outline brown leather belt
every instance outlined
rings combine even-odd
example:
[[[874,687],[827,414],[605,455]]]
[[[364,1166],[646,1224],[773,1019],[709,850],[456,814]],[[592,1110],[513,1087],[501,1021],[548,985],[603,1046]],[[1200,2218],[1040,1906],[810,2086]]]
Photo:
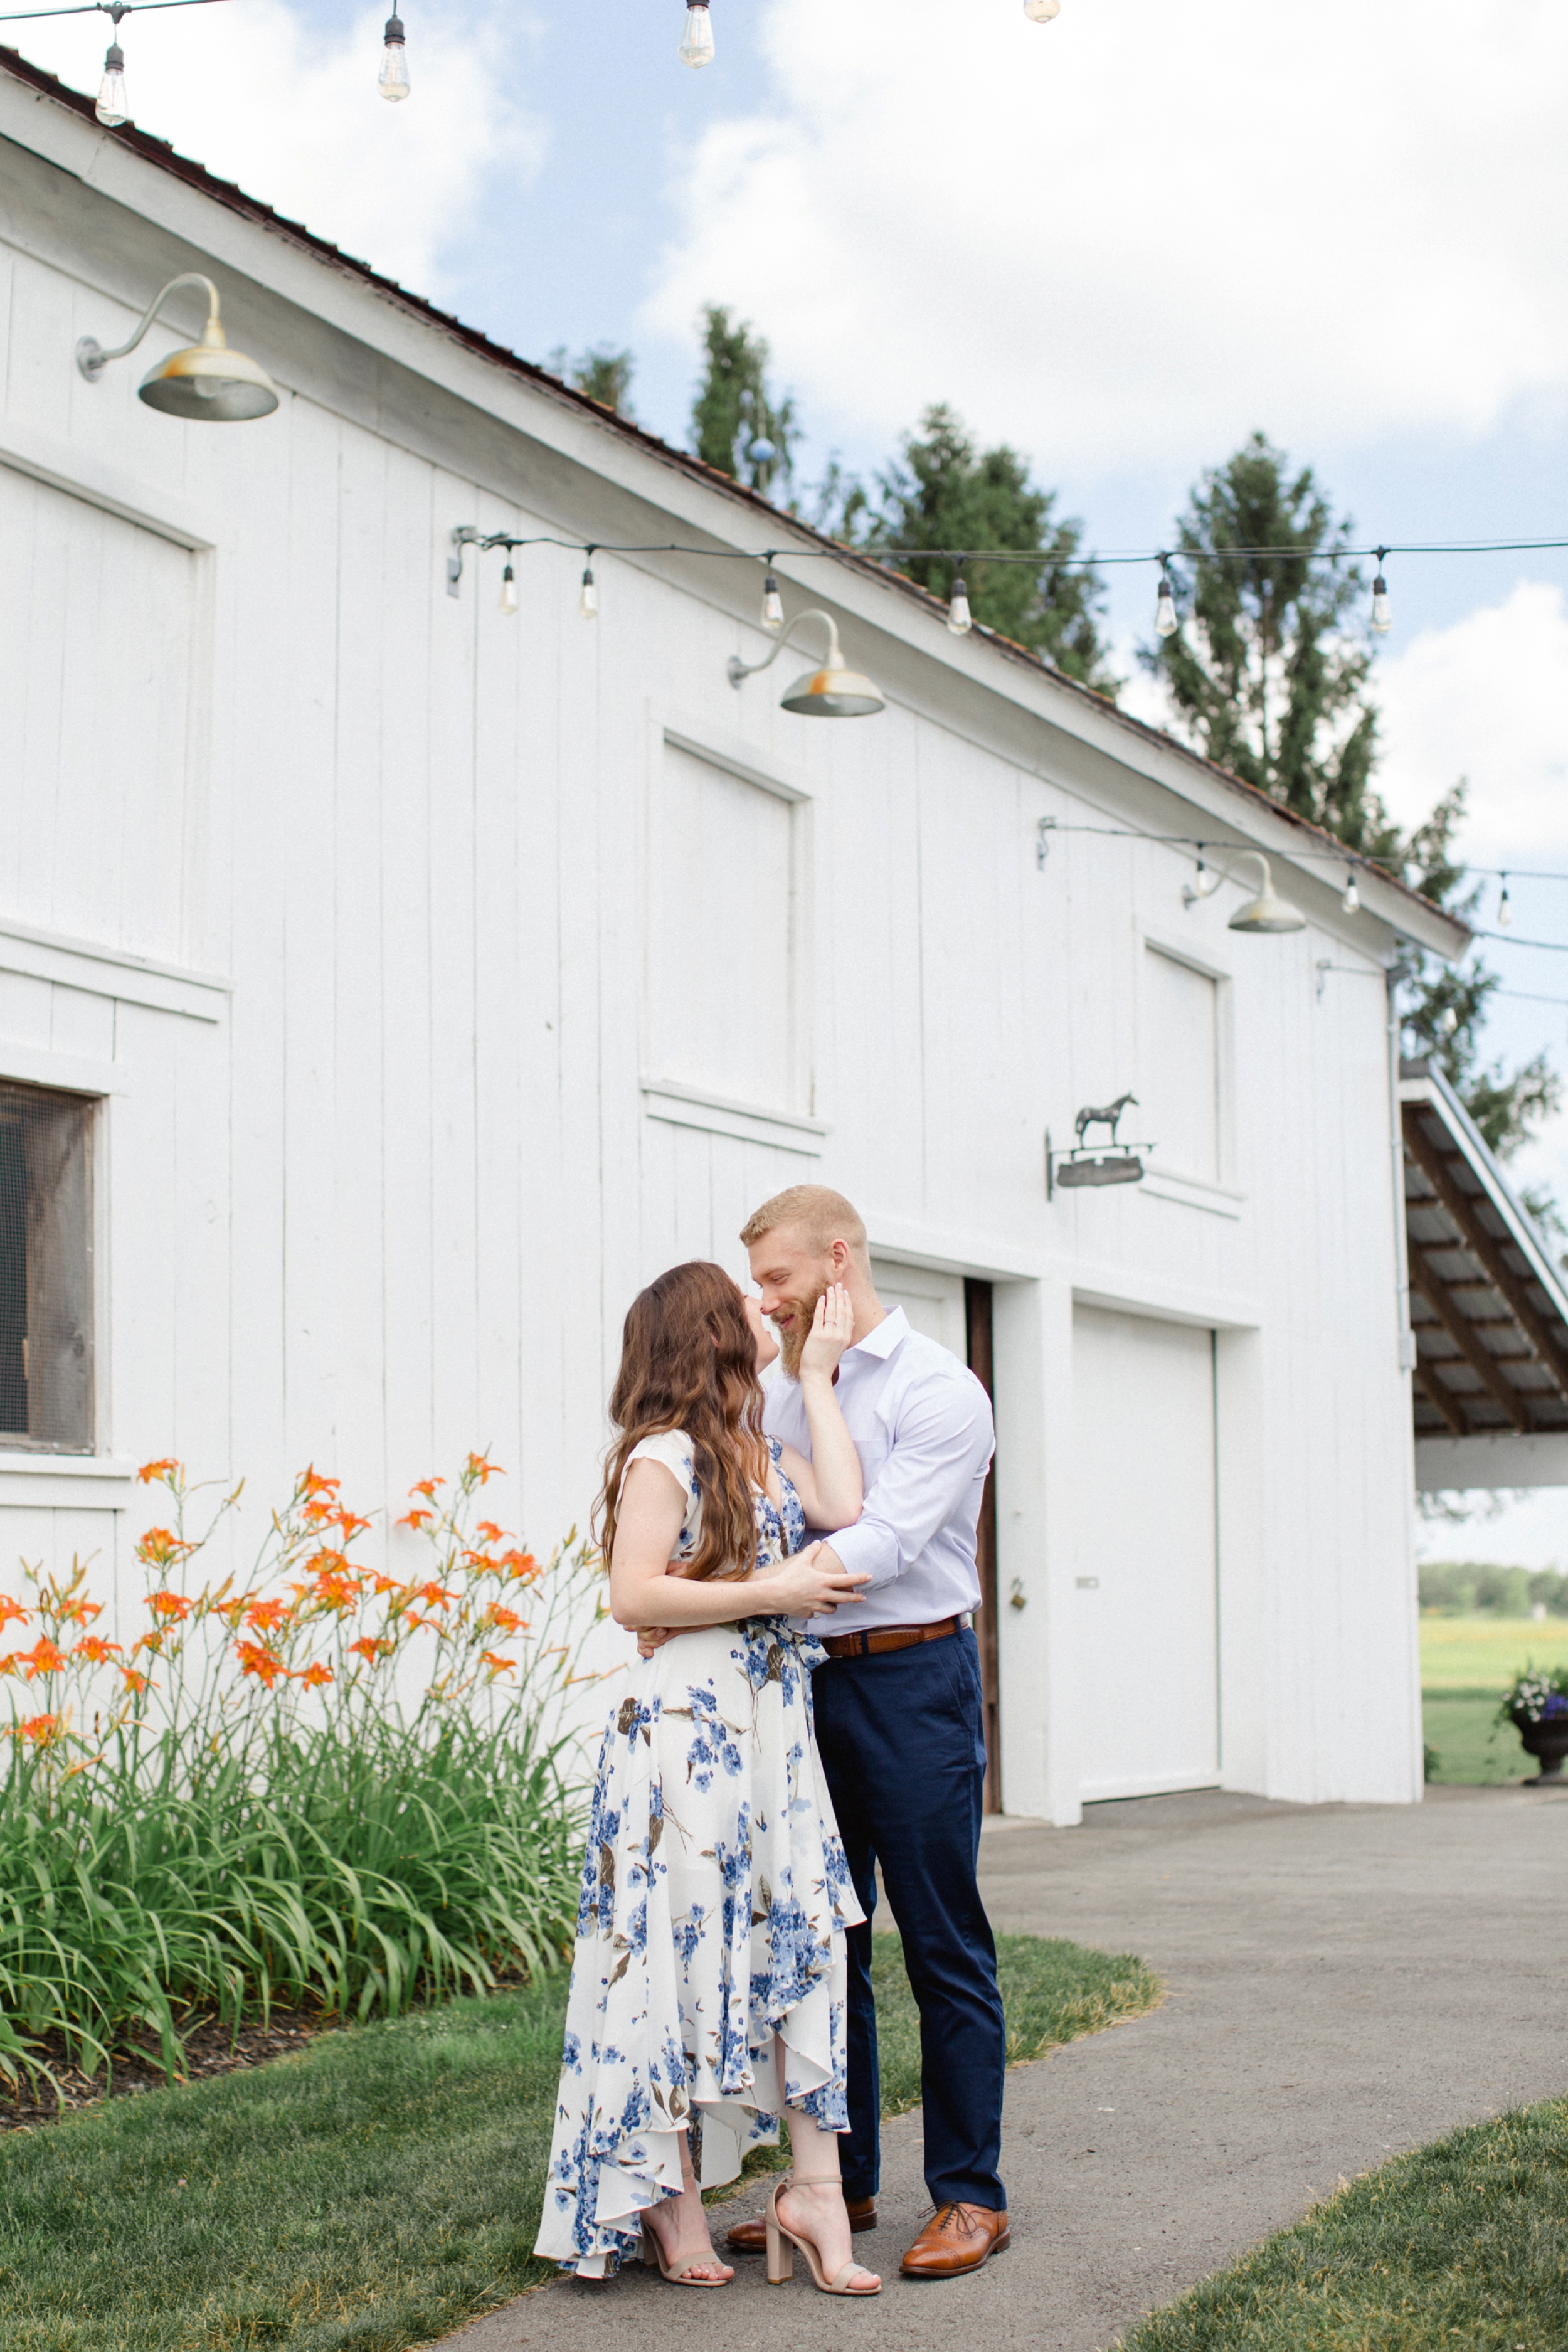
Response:
[[[830,1657],[860,1656],[895,1651],[952,1636],[960,1630],[960,1618],[954,1616],[925,1625],[884,1627],[834,1636],[828,1635],[819,1637]]]

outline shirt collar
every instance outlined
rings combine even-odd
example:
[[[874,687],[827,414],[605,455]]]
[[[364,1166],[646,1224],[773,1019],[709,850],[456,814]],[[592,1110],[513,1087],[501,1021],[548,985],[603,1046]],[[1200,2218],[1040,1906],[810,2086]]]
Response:
[[[847,1357],[860,1354],[883,1359],[889,1357],[909,1335],[910,1327],[904,1309],[900,1307],[893,1309],[861,1340],[846,1352]]]

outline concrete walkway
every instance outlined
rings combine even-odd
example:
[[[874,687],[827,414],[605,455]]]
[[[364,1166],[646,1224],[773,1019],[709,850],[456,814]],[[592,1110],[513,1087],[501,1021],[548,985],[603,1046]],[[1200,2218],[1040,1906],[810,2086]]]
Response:
[[[751,2347],[948,2352],[955,2340],[1016,2352],[1102,2352],[1123,2328],[1387,2155],[1507,2107],[1568,2092],[1563,1982],[1568,1811],[1554,1791],[1437,1789],[1415,1809],[1305,1809],[1210,1793],[1093,1807],[1078,1832],[998,1823],[984,1845],[984,1884],[994,1925],[1142,1954],[1168,1984],[1163,2008],[1009,2075],[1004,2161],[1014,2225],[1014,2246],[973,2278],[937,2286],[900,2280],[897,2263],[926,2210],[918,2113],[886,2127],[881,2230],[856,2241],[858,2255],[884,2273],[882,2296],[858,2306],[816,2294],[803,2280],[770,2292],[759,2260],[743,2261],[731,2288],[705,2294],[672,2288],[637,2268],[605,2286],[552,2284],[447,2339],[454,2352],[751,2351]],[[722,2216],[761,2207],[751,2188]]]

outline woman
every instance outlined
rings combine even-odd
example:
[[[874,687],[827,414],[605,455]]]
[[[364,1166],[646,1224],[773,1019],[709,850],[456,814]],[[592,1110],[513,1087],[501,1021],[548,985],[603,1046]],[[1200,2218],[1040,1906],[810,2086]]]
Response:
[[[806,1521],[842,1528],[860,1515],[861,1467],[833,1394],[833,1373],[853,1328],[848,1297],[836,1285],[819,1300],[800,1370],[814,1461],[763,1436],[760,1370],[777,1351],[756,1307],[719,1266],[693,1262],[672,1269],[639,1295],[627,1316],[610,1414],[617,1429],[597,1514],[617,1623],[680,1633],[634,1669],[631,1686],[606,1729],[593,1797],[549,2184],[537,2251],[586,2278],[605,2277],[638,2247],[678,2284],[717,2288],[734,2273],[713,2254],[700,2190],[735,2178],[749,2146],[776,2142],[779,2110],[787,2114],[795,2175],[770,2202],[770,2279],[789,2274],[785,2238],[804,2251],[816,2284],[837,2294],[876,2294],[881,2282],[854,2263],[838,2173],[837,2134],[846,2131],[846,1929],[861,1921],[812,1734],[809,1675],[825,1653],[786,1621],[830,1612],[863,1580],[805,1550]]]

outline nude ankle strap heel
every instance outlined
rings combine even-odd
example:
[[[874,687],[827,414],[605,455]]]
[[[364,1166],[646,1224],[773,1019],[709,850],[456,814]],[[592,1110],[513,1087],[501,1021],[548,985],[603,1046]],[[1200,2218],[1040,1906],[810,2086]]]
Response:
[[[880,2293],[880,2280],[874,2286],[850,2284],[858,2276],[864,2280],[873,2275],[854,2261],[845,2263],[830,2281],[825,2273],[814,2242],[783,2224],[776,2210],[779,2194],[794,2186],[841,2185],[837,2176],[792,2176],[788,2180],[776,2180],[770,2193],[765,2219],[767,2280],[770,2284],[783,2284],[793,2277],[793,2252],[797,2247],[805,2257],[815,2286],[821,2292],[837,2295],[867,2298]]]

